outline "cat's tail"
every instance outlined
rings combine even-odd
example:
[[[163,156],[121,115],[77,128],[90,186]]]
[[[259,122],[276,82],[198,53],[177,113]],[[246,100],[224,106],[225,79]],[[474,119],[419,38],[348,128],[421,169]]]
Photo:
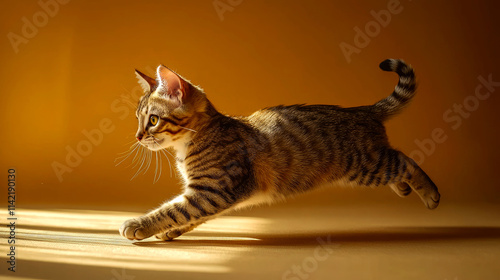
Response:
[[[388,59],[380,63],[379,67],[383,70],[396,72],[399,76],[399,81],[391,95],[383,99],[371,106],[372,111],[383,120],[386,120],[400,112],[403,108],[409,104],[416,91],[416,81],[414,72],[412,67],[404,62],[403,60],[395,59]]]

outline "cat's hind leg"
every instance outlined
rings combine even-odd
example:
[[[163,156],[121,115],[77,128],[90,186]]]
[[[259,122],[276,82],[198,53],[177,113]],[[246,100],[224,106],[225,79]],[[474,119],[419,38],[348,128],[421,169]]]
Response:
[[[440,199],[440,195],[436,186],[426,173],[415,163],[415,161],[405,155],[401,152],[399,152],[399,156],[404,160],[407,166],[406,171],[402,175],[399,182],[395,183],[398,190],[400,191],[395,193],[403,193],[407,190],[406,186],[408,186],[416,193],[417,193],[426,206],[430,209],[435,209],[439,205]]]
[[[352,161],[358,164],[348,164],[348,166],[356,166],[356,168],[352,168],[345,175],[348,180],[359,185],[375,187],[383,185],[388,185],[395,193],[401,197],[405,197],[413,191],[417,194],[429,209],[433,209],[437,207],[440,199],[440,195],[436,186],[423,170],[410,158],[401,152],[391,148],[383,148],[369,154],[353,154]]]
[[[405,197],[409,195],[412,191],[412,189],[408,183],[402,182],[398,182],[400,183],[389,184],[389,185],[394,192],[399,196],[401,197]]]

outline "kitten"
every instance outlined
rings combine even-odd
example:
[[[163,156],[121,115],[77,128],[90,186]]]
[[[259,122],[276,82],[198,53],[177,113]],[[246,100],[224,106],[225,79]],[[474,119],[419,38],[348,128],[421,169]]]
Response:
[[[240,207],[282,200],[287,197],[313,189],[326,182],[337,182],[374,187],[387,185],[399,196],[407,196],[414,190],[430,210],[438,207],[440,196],[436,186],[422,169],[411,159],[401,152],[392,148],[388,141],[383,122],[396,114],[409,103],[415,92],[416,84],[412,67],[401,60],[388,59],[379,64],[382,70],[396,72],[399,76],[399,82],[390,96],[373,105],[347,108],[330,105],[299,105],[271,107],[258,111],[247,117],[234,117],[221,114],[216,110],[202,90],[171,70],[161,65],[157,69],[157,78],[153,79],[136,70],[136,74],[146,94],[140,100],[136,113],[139,125],[136,136],[139,143],[153,152],[172,147],[176,153],[177,168],[182,176],[184,187],[183,193],[155,210],[141,217],[126,221],[120,228],[120,235],[132,240],[140,240],[153,236],[165,240],[170,240],[221,214]]]

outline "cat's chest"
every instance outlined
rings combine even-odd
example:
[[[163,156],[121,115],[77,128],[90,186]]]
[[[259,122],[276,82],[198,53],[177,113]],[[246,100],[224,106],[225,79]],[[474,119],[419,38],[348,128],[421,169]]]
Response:
[[[182,141],[176,141],[171,144],[171,146],[175,152],[176,154],[176,158],[182,161],[184,161],[185,158],[187,154],[187,151],[188,147],[186,142]]]
[[[180,174],[184,184],[187,185],[189,184],[189,180],[187,171],[185,161],[180,161],[178,158],[176,165],[178,170]]]
[[[184,143],[174,143],[173,147],[176,153],[176,166],[180,174],[184,184],[187,185],[189,184],[188,176],[186,167],[185,160],[187,153],[187,145]]]

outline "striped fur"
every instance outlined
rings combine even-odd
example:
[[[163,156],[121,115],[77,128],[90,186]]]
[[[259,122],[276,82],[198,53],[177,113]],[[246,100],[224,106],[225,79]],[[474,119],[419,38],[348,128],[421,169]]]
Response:
[[[373,105],[373,111],[381,120],[385,120],[400,112],[403,108],[409,104],[415,93],[416,89],[416,83],[414,71],[411,66],[406,64],[403,60],[388,59],[380,63],[379,67],[383,70],[396,72],[399,76],[399,81],[392,94]]]
[[[172,106],[169,102],[175,97],[162,96],[157,92],[173,92],[173,88],[161,89],[162,83],[152,84],[139,104],[137,112],[139,123],[138,135],[155,138],[158,144],[142,144],[153,150],[171,147],[177,152],[177,167],[184,180],[184,193],[155,210],[139,218],[126,221],[119,231],[125,238],[140,240],[154,235],[164,240],[170,240],[221,214],[241,207],[277,201],[315,188],[324,183],[338,182],[367,187],[388,186],[401,197],[415,191],[430,210],[438,206],[440,197],[436,186],[419,166],[406,155],[390,146],[386,134],[383,121],[400,111],[413,97],[415,89],[415,79],[412,68],[400,60],[386,60],[379,66],[384,70],[397,72],[401,78],[393,93],[388,97],[371,106],[346,108],[330,105],[299,105],[271,107],[258,111],[247,117],[233,117],[219,113],[208,100],[203,92],[175,73],[163,71],[167,75],[175,74],[181,80],[171,84],[185,84],[180,92],[175,91],[176,96],[182,96],[181,105]],[[149,127],[145,123],[150,114],[157,114],[161,119],[155,127]],[[159,75],[158,80],[164,79]]]

